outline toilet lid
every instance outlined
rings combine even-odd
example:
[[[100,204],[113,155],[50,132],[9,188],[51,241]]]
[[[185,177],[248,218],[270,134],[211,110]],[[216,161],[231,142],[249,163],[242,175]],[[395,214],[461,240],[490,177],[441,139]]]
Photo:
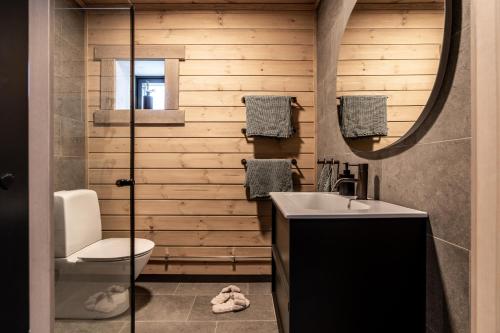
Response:
[[[106,239],[100,240],[88,246],[76,253],[77,258],[84,261],[104,261],[125,260],[130,258],[130,239],[126,238],[110,238]],[[141,256],[151,251],[155,246],[154,242],[146,239],[136,238],[135,241],[135,257]]]

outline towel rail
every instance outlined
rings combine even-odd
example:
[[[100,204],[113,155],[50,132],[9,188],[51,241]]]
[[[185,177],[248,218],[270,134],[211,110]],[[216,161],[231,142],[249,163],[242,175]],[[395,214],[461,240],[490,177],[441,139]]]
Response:
[[[296,104],[297,102],[297,97],[292,96],[291,98],[291,102]],[[245,97],[241,97],[241,102],[244,103],[245,103]]]
[[[247,129],[245,128],[241,128],[241,133],[246,136],[247,132]],[[292,129],[294,134],[297,133],[297,129],[294,128]],[[275,137],[277,138],[274,139],[278,139],[278,140],[282,138]]]
[[[152,260],[159,260],[163,259],[165,266],[165,270],[168,270],[169,264],[187,262],[195,262],[199,263],[203,262],[206,263],[210,262],[219,263],[228,263],[232,265],[233,272],[234,270],[235,272],[237,268],[236,264],[240,262],[242,263],[247,262],[256,262],[254,263],[271,262],[273,257],[263,257],[241,256],[171,256],[167,253],[164,257],[152,257]]]
[[[247,161],[246,159],[242,159],[241,162],[241,164],[245,166],[247,165]],[[291,161],[292,165],[296,165],[295,166],[297,165],[297,161],[296,159],[292,159]]]
[[[322,159],[324,160],[319,159],[317,160],[317,164],[338,164],[341,162],[337,160],[334,160],[333,158],[331,159]]]
[[[244,256],[171,256],[167,254],[163,257],[161,257],[167,265],[170,262],[228,262],[232,263],[243,262],[264,262],[271,261],[272,257],[266,257]],[[153,260],[155,259],[153,256]]]

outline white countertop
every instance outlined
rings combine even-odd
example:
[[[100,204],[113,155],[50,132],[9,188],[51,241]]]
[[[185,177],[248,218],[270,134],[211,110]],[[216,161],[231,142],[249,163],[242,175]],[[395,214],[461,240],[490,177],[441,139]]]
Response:
[[[271,197],[276,206],[287,219],[306,219],[371,218],[425,218],[429,216],[426,212],[416,210],[378,200],[351,200],[336,193],[320,192],[271,192]]]

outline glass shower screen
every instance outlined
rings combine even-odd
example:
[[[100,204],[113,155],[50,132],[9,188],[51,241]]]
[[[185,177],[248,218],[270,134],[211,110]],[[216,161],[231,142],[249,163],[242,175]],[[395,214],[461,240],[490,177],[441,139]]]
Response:
[[[134,286],[136,261],[134,239],[134,168],[133,149],[134,81],[130,80],[124,96],[116,96],[117,62],[126,67],[129,75],[133,78],[133,8],[106,8],[92,9],[79,7],[76,1],[69,0],[56,0],[53,10],[53,68],[52,72],[53,92],[54,209],[55,287],[55,332],[134,332],[135,304]],[[100,23],[111,19],[115,20],[115,29],[100,29]]]

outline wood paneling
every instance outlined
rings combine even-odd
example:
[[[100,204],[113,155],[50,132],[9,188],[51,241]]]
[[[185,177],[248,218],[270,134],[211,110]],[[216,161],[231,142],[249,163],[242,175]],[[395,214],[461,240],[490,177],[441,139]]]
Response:
[[[444,17],[442,9],[434,11],[428,10],[424,12],[415,12],[411,13],[404,11],[397,11],[393,12],[370,10],[365,11],[361,10],[354,11],[349,20],[347,27],[351,29],[356,28],[366,28],[370,29],[381,28],[406,29],[443,29],[444,25]],[[377,15],[376,20],[372,19],[374,14]],[[358,3],[362,3],[359,0]]]
[[[377,150],[395,142],[411,128],[425,107],[434,86],[441,55],[441,47],[444,30],[444,18],[443,2],[430,1],[406,1],[402,3],[395,0],[359,0],[353,11],[341,42],[337,71],[337,96],[354,95],[381,95],[388,96],[387,118],[388,122],[388,136],[380,138],[362,138],[349,141],[352,148],[363,150]]]
[[[413,59],[411,60],[343,60],[339,62],[337,72],[339,76],[350,75],[376,75],[380,76],[393,75],[435,75],[439,64],[439,60],[427,60],[429,59],[419,60]]]
[[[253,29],[257,28],[264,29],[304,29],[308,30],[312,28],[314,23],[314,14],[307,12],[285,12],[278,14],[266,12],[255,12],[251,15],[247,12],[222,11],[186,12],[173,11],[155,12],[142,12],[140,11],[136,13],[136,29],[146,30],[169,29],[226,29],[230,28],[239,29]],[[88,25],[94,29],[106,30],[115,29],[128,29],[130,24],[128,15],[107,14],[102,12],[89,16]]]
[[[185,107],[184,109],[186,113],[186,121],[216,121],[220,122],[241,121],[246,121],[245,109],[242,107]],[[294,111],[295,120],[294,118],[295,123],[299,122],[313,122],[315,115],[313,107],[305,107],[302,109]]]
[[[136,232],[136,237],[150,239],[160,246],[166,244],[170,246],[257,246],[271,246],[271,233],[268,231],[220,231],[216,230],[200,231],[180,231],[170,230],[168,231],[140,231]],[[114,237],[128,237],[128,231],[103,231],[103,237],[107,238]]]
[[[135,55],[136,59],[145,58],[168,59],[185,59],[185,47],[182,45],[148,45],[150,46],[137,45],[135,48]],[[130,45],[105,45],[101,46],[93,47],[94,52],[89,53],[90,58],[95,60],[102,59],[130,59]],[[110,15],[108,17],[120,17],[123,15]],[[129,21],[128,15],[125,19]],[[128,25],[124,29],[128,29]]]
[[[194,197],[201,199],[232,199],[245,200],[247,197],[245,188],[240,185],[202,185],[198,184],[194,185],[168,185],[164,184],[160,185],[146,185],[140,184],[136,186],[136,199],[190,199]],[[104,199],[129,199],[129,194],[128,189],[120,188],[113,185],[91,185],[91,189],[95,190],[98,194],[99,198]],[[313,185],[301,185],[305,190],[313,190]]]
[[[156,244],[152,259],[144,271],[153,274],[270,274],[270,260],[247,263],[175,262],[165,265],[165,256],[216,256],[225,255],[270,257],[271,234],[270,201],[249,201],[243,183],[246,172],[240,160],[254,158],[297,158],[299,168],[294,168],[294,186],[297,191],[313,191],[315,171],[314,146],[314,70],[313,65],[314,15],[313,11],[298,11],[294,1],[286,0],[281,6],[294,7],[294,11],[232,10],[162,11],[138,11],[136,17],[136,40],[139,45],[153,45],[160,49],[174,50],[185,45],[185,61],[179,62],[179,109],[185,112],[185,124],[181,126],[140,126],[136,128],[136,235],[154,240]],[[130,134],[127,126],[102,126],[88,121],[89,188],[96,190],[100,199],[104,237],[127,237],[129,232],[129,189],[114,186],[115,179],[128,178]],[[245,137],[240,130],[245,127],[245,109],[240,97],[250,94],[265,95],[287,95],[297,97],[300,107],[293,111],[294,123],[298,131],[295,137],[285,140]],[[91,12],[88,16],[89,43],[88,48],[88,115],[100,109],[101,65],[93,55],[105,58],[107,50],[129,44],[128,15]],[[395,109],[393,113],[413,116],[414,110]],[[398,85],[412,85],[412,80]],[[272,3],[257,5],[266,8]],[[344,86],[353,86],[347,80]]]
[[[224,11],[229,10],[248,11],[264,11],[268,12],[277,11],[307,11],[311,12],[315,10],[315,4],[311,2],[303,3],[295,0],[273,1],[268,3],[264,3],[260,0],[256,2],[251,0],[246,1],[237,0],[233,3],[232,1],[190,1],[184,0],[171,2],[166,0],[161,2],[155,1],[149,1],[145,3],[136,3],[135,7],[137,11],[194,11],[215,10]],[[106,7],[112,4],[121,4],[129,7],[130,2],[125,0],[90,0],[88,6],[97,8]]]
[[[237,168],[242,168],[241,160],[253,158],[253,153],[155,153],[135,153],[136,168],[145,169],[173,168],[182,169],[197,169],[201,167],[214,169]],[[129,167],[129,153],[89,153],[89,167],[93,169],[125,169]],[[313,154],[299,154],[292,157],[298,160],[298,165],[309,166],[314,166],[314,161]],[[266,155],[259,155],[263,158],[290,158],[290,154],[273,152],[272,154]]]
[[[180,64],[181,75],[255,75],[286,75],[309,76],[313,75],[313,70],[312,61],[293,61],[257,60],[192,60]]]
[[[337,90],[345,92],[350,91],[381,91],[385,90],[398,91],[432,90],[435,80],[435,75],[395,75],[373,76],[350,76],[347,75],[338,77],[337,86]]]
[[[137,184],[232,184],[239,185],[243,184],[245,176],[245,169],[137,169],[135,179]],[[127,177],[128,170],[124,169],[91,169],[89,173],[89,180],[90,184],[114,184],[116,179]],[[313,174],[312,169],[301,169],[302,174],[296,173],[295,179],[301,184],[313,184]],[[158,195],[161,198],[160,192]]]
[[[181,125],[185,123],[185,112],[178,110],[135,110],[135,124],[174,124]],[[121,124],[123,130],[125,124],[127,127],[130,122],[130,112],[127,110],[123,110],[117,111],[113,109],[108,110],[99,110],[93,111],[93,114],[89,115],[95,125],[103,128],[107,128],[101,126],[120,126]]]
[[[136,138],[145,138],[149,137],[156,138],[176,138],[174,137],[183,138],[207,137],[214,138],[241,138],[242,134],[241,129],[247,125],[243,122],[219,123],[197,122],[190,122],[182,126],[160,127],[138,127],[136,130]],[[89,123],[89,132],[92,137],[99,138],[99,137],[106,138],[129,138],[130,131],[128,127],[94,126],[93,123]],[[301,123],[296,126],[300,137],[309,138],[314,138],[314,123]]]
[[[185,59],[198,60],[214,59],[221,60],[308,60],[312,60],[312,48],[307,45],[187,45],[185,48]],[[93,54],[97,52],[95,46],[89,45],[89,60],[94,60]],[[158,47],[177,47],[181,45],[154,45]],[[108,46],[106,51],[113,51],[114,47],[122,48],[122,46]],[[148,50],[152,47],[148,45]],[[152,54],[147,53],[148,57]]]
[[[263,153],[268,155],[273,154],[287,153],[291,155],[302,153],[314,153],[314,140],[310,138],[291,138],[285,141],[273,141],[263,138],[253,138],[249,139],[241,138],[138,138],[135,140],[137,152],[148,152],[167,153],[171,152],[200,153]],[[109,138],[89,138],[88,143],[88,148],[90,153],[99,152],[130,152],[129,139],[123,138],[107,139]]]
[[[212,91],[256,91],[303,92],[307,92],[313,89],[312,83],[310,77],[306,76],[229,76],[220,75],[216,76],[184,76],[180,78],[180,89],[186,91],[201,91],[205,90]],[[96,91],[100,91],[100,82],[97,76],[90,76],[88,84],[89,90]]]
[[[341,45],[339,56],[339,60],[384,60],[393,59],[397,60],[418,59],[439,59],[441,51],[440,45],[436,44],[408,45],[384,45]]]
[[[181,30],[173,29],[165,30],[161,29],[151,30],[145,30],[137,29],[135,35],[136,43],[140,45],[163,44],[197,45],[202,44],[289,44],[313,45],[313,34],[308,30],[253,29],[213,29],[208,31],[205,29],[187,29]],[[130,33],[127,29],[113,30],[95,30],[90,27],[88,34],[89,43],[94,44],[121,45],[126,45],[130,39]]]
[[[241,216],[237,215],[225,216],[193,216],[180,215],[176,216],[136,216],[136,229],[145,231],[150,230],[161,230],[165,231],[172,230],[228,230],[227,224],[231,223],[231,230],[262,230],[266,231],[271,229],[271,216]],[[102,218],[103,228],[106,230],[128,230],[130,223],[128,216],[120,215],[109,215]],[[196,248],[200,251],[203,251],[203,248]]]
[[[261,215],[270,214],[270,202],[259,203],[254,201],[242,200],[200,200],[196,199],[182,200],[164,200],[159,199],[155,200],[136,200],[136,215],[191,215],[195,216],[202,215]],[[122,215],[129,214],[129,200],[100,200],[101,213],[107,215]]]
[[[187,262],[181,262],[171,263],[167,266],[163,260],[156,261],[152,259],[146,266],[143,272],[145,274],[177,274],[224,275],[271,275],[271,266],[269,262],[260,263],[256,263],[248,262],[250,263],[239,262],[234,265],[230,263],[196,262],[197,263]]]

